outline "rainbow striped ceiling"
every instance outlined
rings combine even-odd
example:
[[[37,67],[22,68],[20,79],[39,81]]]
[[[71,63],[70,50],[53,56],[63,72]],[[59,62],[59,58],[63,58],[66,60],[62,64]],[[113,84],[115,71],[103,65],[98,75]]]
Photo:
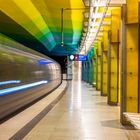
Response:
[[[0,32],[31,48],[32,48],[41,52],[45,54],[62,55],[66,55],[70,53],[75,53],[77,52],[83,28],[83,24],[85,8],[84,4],[82,0],[0,0]],[[62,48],[61,43],[62,39],[61,38],[61,31],[62,27],[61,22],[62,20],[61,9],[64,8],[63,17],[64,45]]]

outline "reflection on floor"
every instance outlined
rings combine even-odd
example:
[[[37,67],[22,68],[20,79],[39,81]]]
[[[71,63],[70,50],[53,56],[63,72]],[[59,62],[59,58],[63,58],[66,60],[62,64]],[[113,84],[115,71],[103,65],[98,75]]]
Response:
[[[40,139],[49,140],[96,140],[94,139],[101,140],[126,140],[128,139],[125,133],[125,131],[121,126],[119,122],[119,107],[112,107],[107,105],[106,102],[106,97],[101,97],[97,91],[96,91],[90,86],[85,83],[78,81],[72,81],[69,86],[69,88],[67,92],[56,106],[44,117],[25,138],[26,140],[31,139],[36,140]]]
[[[93,87],[81,81],[76,79],[69,83],[69,87],[66,93],[56,106],[32,129],[24,139],[27,140],[126,140],[130,139],[131,140],[132,139],[127,137],[131,136],[132,131],[137,131],[135,130],[127,130],[123,128],[120,124],[119,120],[120,116],[119,111],[120,113],[120,108],[118,107],[107,106],[107,99],[106,97],[102,97],[100,96],[100,92],[95,90]],[[131,132],[129,136],[129,131]]]

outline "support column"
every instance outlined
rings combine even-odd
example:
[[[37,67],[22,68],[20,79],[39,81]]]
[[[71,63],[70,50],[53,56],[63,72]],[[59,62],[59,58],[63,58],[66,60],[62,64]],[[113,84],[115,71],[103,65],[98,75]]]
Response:
[[[117,105],[119,101],[119,79],[120,75],[119,70],[120,67],[119,62],[119,55],[120,39],[119,41],[120,35],[119,36],[120,31],[121,15],[121,8],[119,7],[115,8],[111,11],[111,23],[112,23],[110,32],[109,33],[109,37],[108,54],[108,104],[111,105]]]
[[[103,41],[102,50],[101,65],[101,96],[107,96],[108,92],[107,94],[108,79],[108,72],[107,74],[108,70],[108,29],[104,31]]]
[[[88,82],[88,64],[86,60],[85,65],[85,81]]]
[[[122,38],[123,42],[122,47],[122,74],[121,87],[122,85],[121,92],[122,95],[121,100],[121,122],[124,124],[128,123],[127,122],[124,117],[123,114],[123,112],[140,112],[140,99],[139,101],[140,96],[139,77],[140,73],[139,68],[140,61],[139,57],[140,53],[140,45],[139,41],[140,37],[139,35],[140,25],[140,17],[139,19],[140,14],[139,9],[140,9],[139,4],[139,0],[126,0],[126,4],[127,5],[123,6],[123,19],[122,23],[123,29],[123,33]]]
[[[93,87],[96,87],[96,55],[94,55],[93,58]]]
[[[97,73],[96,82],[96,88],[97,90],[101,90],[101,51],[102,43],[100,40],[98,43],[98,47],[97,51],[96,55],[97,53],[96,58],[97,58],[96,67],[96,75]]]
[[[85,81],[85,62],[82,62],[82,80]]]
[[[84,62],[84,81],[86,81],[86,62]]]
[[[92,84],[92,59],[90,59],[89,62],[90,67],[89,76],[89,84],[93,85]]]
[[[90,71],[89,65],[89,61],[86,61],[86,68],[87,78],[86,82],[89,83],[89,69]]]
[[[96,59],[96,55],[97,45],[98,44],[94,45],[94,49],[93,60],[93,87],[96,87],[96,76],[97,78],[96,73],[97,75],[96,70],[97,69],[96,66],[97,66],[96,62],[97,60]]]
[[[92,86],[93,82],[93,61],[91,56],[90,63],[90,68],[91,66],[90,71],[90,83]]]
[[[107,74],[108,68],[108,51],[106,50],[102,50],[101,65],[101,96],[107,96],[107,90],[108,78],[108,74],[107,76],[108,72]]]

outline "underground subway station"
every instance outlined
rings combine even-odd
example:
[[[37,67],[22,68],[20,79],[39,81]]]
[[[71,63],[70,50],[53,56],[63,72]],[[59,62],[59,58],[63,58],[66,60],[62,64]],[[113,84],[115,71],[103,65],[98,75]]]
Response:
[[[140,0],[50,0],[0,0],[0,140],[94,140],[140,140]]]

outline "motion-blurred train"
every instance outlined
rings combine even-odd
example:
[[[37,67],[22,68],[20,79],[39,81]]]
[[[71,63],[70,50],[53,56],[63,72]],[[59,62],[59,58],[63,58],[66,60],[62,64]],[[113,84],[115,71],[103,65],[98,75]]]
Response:
[[[0,37],[0,120],[8,116],[14,112],[21,109],[22,108],[33,102],[39,98],[46,95],[56,88],[60,85],[62,80],[61,75],[61,69],[59,64],[55,61],[44,55],[43,55],[17,43],[10,43],[10,41],[9,40],[4,38],[5,37]]]

